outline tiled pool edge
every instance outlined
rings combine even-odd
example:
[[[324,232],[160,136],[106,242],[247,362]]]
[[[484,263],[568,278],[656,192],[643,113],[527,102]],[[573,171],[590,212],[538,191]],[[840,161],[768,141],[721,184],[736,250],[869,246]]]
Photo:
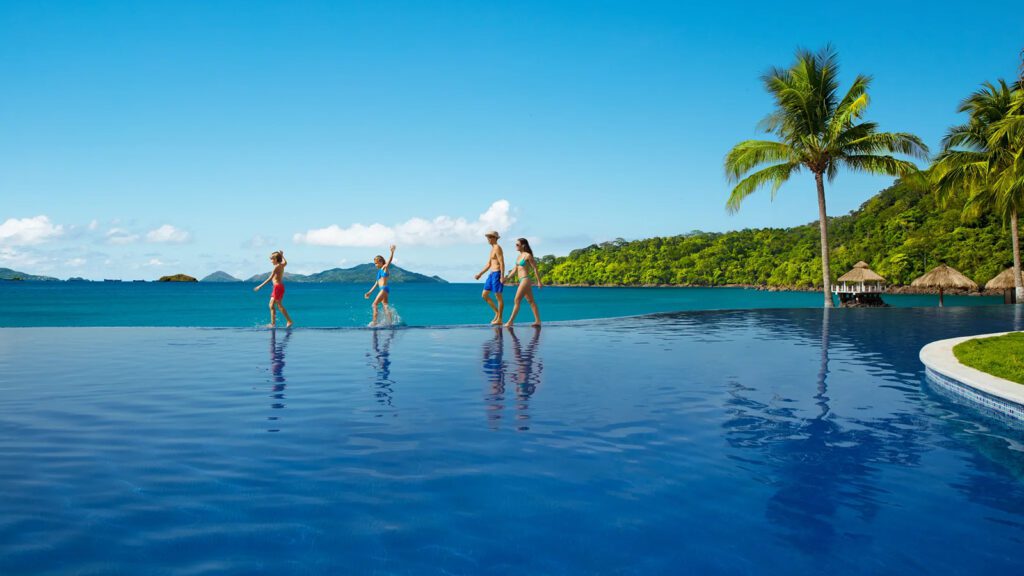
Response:
[[[919,356],[926,369],[926,376],[932,381],[954,395],[1018,421],[1024,422],[1024,385],[1006,380],[964,365],[958,361],[953,352],[953,347],[962,342],[973,339],[1004,335],[1009,332],[1001,332],[940,340],[928,344],[921,349]]]

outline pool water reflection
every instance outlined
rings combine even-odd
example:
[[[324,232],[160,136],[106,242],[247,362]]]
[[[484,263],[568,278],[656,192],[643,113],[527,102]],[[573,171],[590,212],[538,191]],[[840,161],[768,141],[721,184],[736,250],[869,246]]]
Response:
[[[711,574],[1016,573],[1024,530],[1024,432],[1020,425],[990,418],[931,389],[916,356],[921,346],[935,339],[1018,328],[1022,319],[1012,306],[968,309],[780,310],[681,313],[510,330],[487,327],[390,330],[52,329],[0,329],[0,574],[188,573],[192,574],[313,573],[690,573]]]

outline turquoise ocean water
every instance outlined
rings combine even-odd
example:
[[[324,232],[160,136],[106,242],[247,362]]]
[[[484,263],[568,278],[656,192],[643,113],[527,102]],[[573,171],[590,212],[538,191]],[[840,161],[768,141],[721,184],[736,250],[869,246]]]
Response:
[[[164,326],[253,327],[268,323],[269,287],[255,294],[253,284],[105,283],[66,283],[0,282],[0,327],[51,326]],[[536,292],[543,322],[629,316],[670,311],[791,308],[820,308],[821,293],[795,292],[770,292],[739,288],[588,288],[548,287]],[[405,326],[423,326],[481,324],[489,321],[492,314],[480,298],[481,284],[399,284],[392,287],[392,303]],[[288,284],[284,303],[299,327],[363,327],[371,320],[369,302],[362,298],[367,286],[342,284]],[[928,295],[885,296],[885,300],[895,307],[935,306],[938,298]],[[996,297],[946,296],[946,306],[997,305],[1002,300]],[[528,324],[533,318],[525,301],[517,321]],[[512,292],[506,292],[506,317],[511,308]]]

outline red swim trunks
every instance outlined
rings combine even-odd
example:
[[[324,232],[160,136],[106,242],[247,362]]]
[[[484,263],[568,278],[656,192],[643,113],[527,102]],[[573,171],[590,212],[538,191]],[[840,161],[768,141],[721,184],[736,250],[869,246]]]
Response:
[[[285,292],[285,288],[283,284],[277,284],[273,286],[272,295],[272,300],[279,301],[283,300],[284,292]]]

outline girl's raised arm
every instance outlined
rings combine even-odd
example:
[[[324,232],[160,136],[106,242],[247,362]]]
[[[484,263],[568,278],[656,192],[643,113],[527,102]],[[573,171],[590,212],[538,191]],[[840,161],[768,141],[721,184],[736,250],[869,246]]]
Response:
[[[396,248],[396,246],[391,244],[390,249],[390,254],[388,259],[384,266],[384,268],[388,268],[392,262]]]

